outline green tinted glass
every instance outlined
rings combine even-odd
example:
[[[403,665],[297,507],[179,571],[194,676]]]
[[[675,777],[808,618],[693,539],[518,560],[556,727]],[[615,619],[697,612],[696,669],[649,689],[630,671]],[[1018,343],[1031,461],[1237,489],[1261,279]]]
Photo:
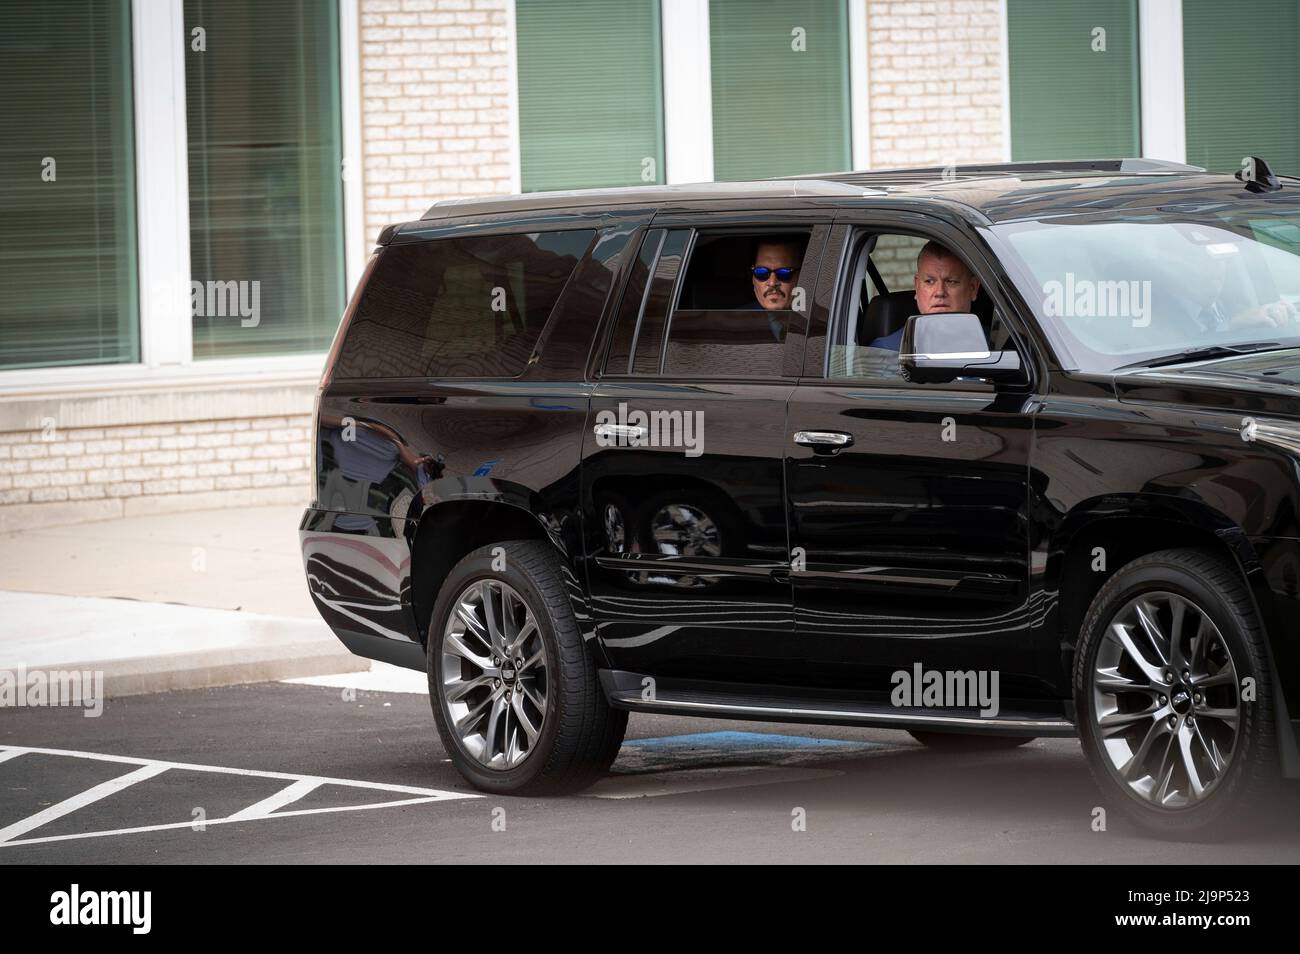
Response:
[[[193,301],[193,353],[198,359],[326,350],[344,305],[338,18],[337,3],[306,0],[184,0],[192,280],[200,284]],[[194,29],[203,29],[204,51],[194,50]]]
[[[130,9],[125,0],[55,4],[42,0],[4,0],[0,10],[0,369],[139,361]]]
[[[714,176],[719,182],[849,169],[851,165],[849,121],[847,10],[844,0],[710,0],[710,14]]]
[[[1011,141],[1013,161],[1115,158],[1141,155],[1140,130],[1137,16],[1137,0],[1097,0],[1084,4],[1068,0],[1007,0]]]
[[[1207,0],[1183,0],[1183,18],[1186,162],[1215,171],[1232,172],[1240,168],[1244,156],[1259,156],[1280,174],[1300,175],[1300,69],[1295,50],[1300,33],[1300,4],[1293,0],[1263,0],[1238,9]]]
[[[516,0],[520,142],[522,185],[524,192],[577,188],[611,187],[664,182],[664,134],[659,3],[642,0],[566,0],[562,3]]]

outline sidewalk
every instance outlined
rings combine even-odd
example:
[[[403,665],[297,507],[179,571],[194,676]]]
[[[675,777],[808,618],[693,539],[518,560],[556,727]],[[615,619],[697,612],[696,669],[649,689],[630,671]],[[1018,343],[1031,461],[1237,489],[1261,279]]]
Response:
[[[320,619],[309,598],[299,553],[297,526],[303,508],[275,506],[146,516],[0,534],[0,668],[103,670],[107,697],[167,690],[365,671],[370,661],[349,654]]]

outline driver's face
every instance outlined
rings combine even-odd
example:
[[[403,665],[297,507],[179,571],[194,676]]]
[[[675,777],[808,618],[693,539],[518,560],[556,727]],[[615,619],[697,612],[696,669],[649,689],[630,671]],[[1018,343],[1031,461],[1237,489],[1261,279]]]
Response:
[[[938,257],[926,254],[918,260],[914,283],[916,300],[922,314],[941,313],[969,313],[974,299],[978,293],[980,283],[959,259],[948,256]]]

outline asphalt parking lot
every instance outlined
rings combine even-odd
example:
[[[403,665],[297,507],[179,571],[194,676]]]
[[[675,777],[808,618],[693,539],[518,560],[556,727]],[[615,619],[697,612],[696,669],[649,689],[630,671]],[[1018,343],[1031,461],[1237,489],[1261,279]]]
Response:
[[[1300,797],[1289,782],[1248,829],[1218,843],[1192,844],[1149,839],[1111,811],[1105,831],[1093,831],[1093,811],[1099,800],[1075,740],[1042,740],[1008,752],[944,754],[928,751],[897,732],[635,716],[612,774],[584,795],[547,799],[485,797],[467,787],[449,763],[435,732],[426,695],[313,685],[267,683],[111,699],[100,718],[85,718],[80,709],[11,709],[0,713],[0,864],[59,863],[674,862],[856,861],[869,862],[1271,863],[1300,861]]]

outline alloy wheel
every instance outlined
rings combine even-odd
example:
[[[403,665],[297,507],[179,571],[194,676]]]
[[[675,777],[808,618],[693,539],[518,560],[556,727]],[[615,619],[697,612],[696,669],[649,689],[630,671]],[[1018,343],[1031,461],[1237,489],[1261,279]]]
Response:
[[[1144,593],[1128,601],[1113,617],[1098,647],[1092,677],[1093,725],[1109,771],[1135,798],[1161,810],[1191,808],[1209,796],[1226,774],[1238,746],[1243,714],[1239,683],[1233,659],[1221,632],[1205,611],[1183,595],[1161,591]]]
[[[485,767],[498,770],[514,769],[531,754],[541,733],[548,709],[548,664],[546,648],[533,610],[515,589],[498,579],[480,579],[466,586],[453,602],[444,630],[441,648],[441,692],[447,709],[449,726],[465,752]]]

